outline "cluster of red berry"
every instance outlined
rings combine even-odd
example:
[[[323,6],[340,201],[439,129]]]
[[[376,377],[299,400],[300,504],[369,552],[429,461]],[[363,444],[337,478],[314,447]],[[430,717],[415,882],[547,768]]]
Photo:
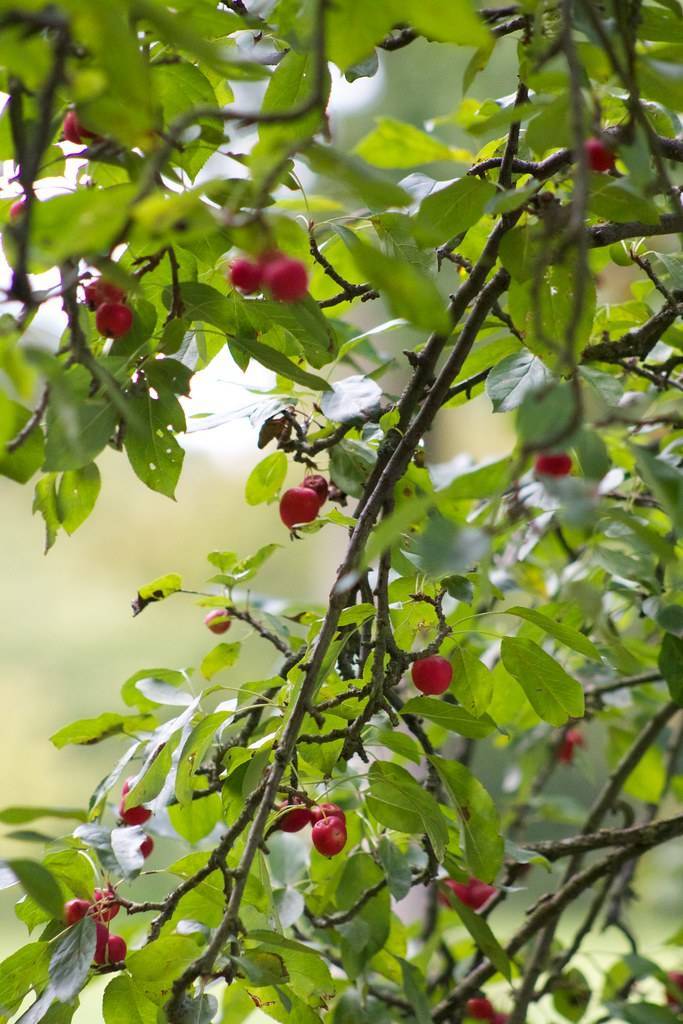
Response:
[[[129,331],[133,322],[133,312],[126,303],[126,296],[124,291],[116,286],[100,277],[90,282],[84,289],[86,304],[91,311],[95,311],[96,326],[99,333],[106,337],[116,339],[121,337]]]
[[[127,952],[126,943],[121,936],[109,934],[109,923],[119,913],[120,904],[114,889],[110,885],[107,890],[95,889],[92,900],[74,899],[67,902],[64,907],[64,914],[67,925],[72,926],[87,916],[94,918],[96,926],[96,946],[93,960],[97,965],[122,963],[125,959]]]
[[[125,803],[126,797],[131,788],[131,785],[134,780],[131,777],[124,782],[121,799],[118,808],[119,817],[126,825],[139,826],[147,822],[152,816],[152,812],[147,808],[142,805],[135,806],[125,809]],[[154,843],[152,837],[147,835],[141,844],[139,850],[145,860],[152,854],[154,847]]]
[[[243,258],[237,259],[230,265],[230,281],[233,286],[246,294],[252,294],[266,289],[274,299],[283,302],[294,302],[304,298],[308,290],[308,275],[306,267],[301,261],[289,257],[277,251],[268,251],[259,257],[258,262]]]
[[[297,525],[312,522],[317,516],[329,493],[329,486],[327,480],[319,474],[311,474],[306,476],[300,486],[290,488],[284,492],[281,498],[279,508],[281,521],[290,529]]]
[[[335,803],[324,803],[310,808],[300,803],[292,804],[282,804],[278,809],[282,814],[277,823],[277,828],[281,831],[289,833],[298,832],[308,825],[312,825],[311,837],[313,844],[319,853],[329,858],[338,854],[343,850],[347,840],[346,817],[345,812]]]

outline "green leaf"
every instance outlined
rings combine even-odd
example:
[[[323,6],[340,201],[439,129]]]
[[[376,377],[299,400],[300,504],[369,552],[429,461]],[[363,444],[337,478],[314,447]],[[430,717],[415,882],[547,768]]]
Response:
[[[157,392],[157,398],[148,393],[129,399],[130,416],[124,436],[124,445],[131,465],[138,478],[150,488],[173,499],[184,460],[184,451],[176,439],[175,434],[184,432],[186,426],[184,413],[177,397],[167,392]]]
[[[299,345],[309,363],[317,369],[324,367],[334,359],[337,349],[337,340],[331,322],[325,318],[317,304],[309,295],[298,301],[286,303],[264,299],[243,302],[242,308],[253,327],[264,337],[276,326],[289,334]],[[254,339],[239,331],[234,340],[237,344],[242,345],[261,363],[261,359],[256,353],[261,342],[256,342],[256,348],[252,351]],[[330,385],[325,384],[321,390],[329,389]],[[271,349],[278,355],[279,349]],[[315,389],[321,389],[319,382]],[[271,348],[267,344],[262,347]]]
[[[351,246],[352,256],[361,273],[385,296],[392,315],[404,318],[416,327],[449,335],[451,328],[450,320],[444,302],[434,281],[416,267],[400,259],[386,255],[356,238]]]
[[[671,698],[683,707],[683,639],[667,632],[663,639],[658,660],[658,666],[667,684]]]
[[[366,443],[346,438],[332,448],[330,456],[330,476],[335,485],[341,490],[355,497],[360,497],[365,483],[376,461],[376,452]]]
[[[0,823],[13,825],[30,823],[43,818],[49,817],[59,819],[82,821],[87,820],[87,813],[79,809],[52,807],[11,806],[0,811]]]
[[[383,835],[379,840],[377,852],[386,876],[390,893],[395,900],[399,901],[409,894],[412,884],[412,872],[410,858],[391,842],[387,836]]]
[[[464,708],[433,697],[421,696],[412,698],[404,705],[401,714],[413,714],[425,718],[446,729],[470,739],[482,739],[494,732],[496,727],[494,722],[486,713],[476,717]]]
[[[68,745],[91,745],[111,737],[127,733],[131,735],[148,724],[150,719],[136,715],[124,716],[114,713],[106,712],[94,718],[80,720],[63,727],[49,739],[58,750]]]
[[[491,42],[490,32],[477,13],[474,0],[454,0],[445,7],[440,0],[423,0],[417,5],[410,0],[393,0],[397,22],[405,22],[412,25],[429,39],[445,43],[453,43],[464,46],[485,47]]]
[[[516,409],[529,394],[541,390],[551,378],[550,372],[540,359],[527,350],[508,356],[493,368],[486,381],[486,392],[492,403],[494,412],[506,412]]]
[[[437,756],[431,756],[430,760],[438,771],[457,810],[463,835],[466,861],[472,875],[488,883],[494,879],[503,861],[504,845],[500,830],[499,816],[492,799],[484,787],[465,766],[455,761],[449,761]]]
[[[410,124],[387,117],[378,117],[376,121],[376,127],[356,145],[354,152],[370,164],[384,168],[412,168],[414,165],[452,159],[452,150],[448,145]]]
[[[496,187],[485,180],[472,176],[465,176],[432,193],[422,200],[415,221],[415,231],[419,241],[425,245],[437,245],[470,228],[483,218],[486,206],[496,193]]]
[[[284,377],[289,380],[313,391],[330,391],[331,385],[322,378],[303,369],[278,350],[251,338],[240,337],[239,339],[233,339],[231,345],[252,357],[263,366]]]
[[[467,906],[448,888],[444,887],[442,891],[447,897],[452,908],[457,914],[481,951],[505,978],[511,981],[511,967],[508,957],[491,930],[486,920]]]
[[[182,577],[177,573],[168,573],[141,587],[133,604],[133,614],[137,616],[148,604],[163,600],[182,589],[183,583]]]
[[[104,993],[102,1004],[102,1011],[105,1024],[156,1024],[157,1018],[157,1007],[145,997],[127,974],[119,974],[110,981]]]
[[[70,535],[87,519],[95,505],[101,486],[101,480],[99,470],[95,462],[81,468],[65,472],[62,476],[57,491],[57,511],[61,524]]]
[[[55,542],[60,527],[60,523],[57,505],[56,474],[49,474],[39,479],[36,485],[32,509],[33,513],[40,512],[46,527],[45,552],[49,551]]]
[[[273,500],[277,495],[287,475],[288,463],[285,453],[281,451],[277,451],[263,458],[254,468],[248,477],[245,490],[246,503],[253,506]]]
[[[464,709],[477,719],[485,713],[490,703],[493,693],[493,684],[490,670],[473,654],[466,648],[458,647],[451,654],[449,658],[453,668],[453,681],[451,685],[451,689]]]
[[[46,419],[46,440],[44,469],[48,471],[75,470],[88,465],[100,453],[112,436],[116,425],[117,413],[109,398],[90,397],[90,378],[80,366],[75,366],[52,381]]]
[[[571,340],[571,358],[577,358],[590,339],[596,307],[596,292],[592,279],[588,282],[580,317],[577,324],[573,324],[575,314],[574,285],[577,268],[569,264],[549,266],[538,284],[532,281],[512,282],[509,292],[509,311],[515,324],[524,333],[524,343],[530,351],[540,357],[552,368],[561,363]],[[570,340],[567,334],[573,325],[575,329]]]
[[[52,874],[40,863],[27,859],[12,859],[4,861],[4,865],[11,871],[27,894],[46,912],[54,919],[61,920],[63,913],[63,900],[60,888]]]
[[[341,184],[353,194],[359,197],[371,210],[384,210],[389,206],[406,207],[411,201],[410,194],[385,175],[356,157],[350,156],[327,146],[314,145],[308,148],[301,156],[314,172],[328,177]]]
[[[434,848],[437,859],[442,860],[448,835],[445,821],[434,798],[410,776],[406,770],[395,764],[383,762],[376,762],[371,766],[369,774],[370,788],[367,800],[367,808],[380,823],[397,831],[413,834],[427,834]]]
[[[401,958],[397,958],[401,967],[404,993],[414,1012],[415,1021],[419,1024],[431,1024],[432,1020],[431,1007],[426,992],[426,979],[416,966]]]
[[[332,384],[332,390],[323,395],[321,402],[321,408],[325,416],[329,419],[339,423],[344,423],[360,421],[378,409],[382,393],[381,389],[372,378],[362,375],[353,375]]]
[[[670,517],[675,530],[680,535],[683,531],[683,473],[676,467],[663,459],[656,456],[640,445],[632,445],[631,449],[635,456],[639,473],[645,482],[662,504]]]
[[[168,999],[168,992],[171,984],[195,958],[199,952],[199,948],[194,938],[176,935],[165,935],[153,943],[127,955],[126,967],[137,989],[149,1000],[161,1007]]]
[[[68,928],[55,945],[49,968],[50,982],[55,998],[62,1002],[69,1002],[79,993],[85,982],[94,956],[96,944],[96,930],[94,918],[87,916],[73,926]]]
[[[47,981],[51,947],[45,942],[34,942],[20,948],[0,963],[0,1013],[6,1018],[16,1011],[26,995],[32,987],[37,991],[41,990]]]
[[[193,784],[194,773],[201,765],[204,757],[214,740],[217,732],[229,716],[229,712],[217,712],[209,715],[196,725],[188,737],[181,751],[178,762],[175,791],[178,801],[182,804],[192,801],[195,788]]]
[[[40,467],[44,460],[44,438],[42,430],[39,426],[34,428],[18,449],[9,454],[5,449],[4,442],[0,444],[0,474],[21,484],[26,483]],[[16,436],[28,422],[32,415],[30,411],[19,404],[7,398],[4,411],[7,418],[6,440],[10,440]]]
[[[227,643],[224,642],[217,645],[203,658],[201,665],[201,672],[206,679],[212,679],[218,672],[235,664],[239,656],[241,646],[239,642]]]
[[[570,717],[579,718],[584,715],[584,696],[582,686],[564,671],[558,663],[533,641],[515,637],[504,637],[501,647],[501,656],[504,667],[520,684],[533,708],[543,720],[554,726],[564,725]]]
[[[598,661],[602,660],[599,650],[589,639],[577,630],[552,618],[536,609],[525,608],[516,606],[506,610],[506,614],[514,615],[532,623],[540,628],[566,646],[584,655],[588,658]]]
[[[97,255],[107,251],[120,233],[128,216],[128,206],[134,194],[134,185],[119,185],[105,189],[79,189],[68,194],[57,195],[34,205],[32,223],[32,245],[37,267],[47,269],[75,256]]]

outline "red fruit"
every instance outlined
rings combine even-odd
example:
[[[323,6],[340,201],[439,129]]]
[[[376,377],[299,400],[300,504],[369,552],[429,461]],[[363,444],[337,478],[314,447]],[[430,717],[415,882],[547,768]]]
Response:
[[[481,909],[497,891],[495,887],[489,885],[471,876],[467,883],[460,883],[452,879],[447,879],[444,884],[466,905],[475,910]],[[446,901],[450,907],[450,902],[442,895],[441,902]]]
[[[585,741],[581,732],[577,729],[569,729],[565,735],[557,751],[556,757],[559,762],[567,764],[572,763],[574,756],[575,748],[581,746],[585,746]]]
[[[306,807],[301,805],[294,807],[278,819],[278,823],[277,827],[282,831],[290,833],[298,832],[306,826],[311,823],[311,811]],[[281,810],[291,805],[283,804],[279,809]]]
[[[93,902],[90,909],[90,915],[97,920],[105,923],[110,921],[119,913],[120,907],[115,893],[113,889],[109,888],[105,890],[99,889],[94,889]]]
[[[683,1006],[683,972],[672,971],[667,973],[667,978],[673,988],[678,991],[674,992],[667,991],[666,996],[668,1005],[677,1008]]]
[[[71,110],[65,116],[63,124],[63,135],[65,140],[77,145],[82,145],[85,140],[100,140],[100,136],[84,127],[75,111]]]
[[[127,947],[123,938],[117,935],[110,935],[107,944],[106,958],[107,962],[111,964],[121,963],[125,960],[127,952]]]
[[[482,997],[476,997],[468,1000],[466,1004],[467,1015],[478,1020],[493,1020],[496,1014],[496,1012],[490,1001],[486,998]]]
[[[605,172],[613,170],[615,166],[615,155],[599,138],[593,137],[585,140],[584,147],[588,164],[591,170],[597,172]]]
[[[308,275],[306,267],[302,262],[281,255],[270,259],[262,265],[263,282],[275,299],[284,302],[292,302],[300,300],[308,293]]]
[[[263,270],[262,266],[247,259],[242,258],[234,261],[230,266],[230,281],[232,285],[247,294],[250,294],[259,290],[262,282],[263,274]]]
[[[491,1020],[491,1024],[507,1024],[509,1019],[509,1015],[502,1013],[495,1013]]]
[[[555,477],[563,477],[570,473],[572,466],[572,459],[570,455],[566,453],[545,453],[538,456],[535,461],[534,470],[537,475],[545,475]]]
[[[311,808],[311,819],[313,824],[331,817],[338,818],[345,826],[346,818],[345,812],[339,806],[334,803],[324,803]]]
[[[26,198],[23,196],[11,204],[8,214],[10,221],[17,221],[23,213],[26,205]]]
[[[154,842],[151,836],[146,836],[140,846],[140,852],[145,860],[151,855],[154,849]]]
[[[100,277],[87,284],[84,289],[86,302],[89,308],[94,311],[103,304],[121,304],[125,302],[126,296],[124,291],[118,287]]]
[[[125,781],[122,790],[122,797],[118,807],[119,815],[124,822],[129,825],[141,825],[148,821],[152,816],[152,812],[148,809],[141,805],[125,809],[125,799],[131,788],[131,783],[135,780],[129,779]]]
[[[100,922],[96,922],[96,945],[93,958],[95,963],[100,965],[107,962],[107,950],[109,938],[109,932],[107,927]]]
[[[321,505],[327,500],[329,489],[328,481],[322,475],[316,474],[312,474],[305,477],[301,486],[314,491],[318,496]]]
[[[89,901],[84,899],[73,899],[65,903],[64,908],[64,915],[66,923],[70,926],[75,924],[86,916],[90,909],[91,905]]]
[[[210,631],[216,634],[223,634],[230,628],[231,623],[228,609],[216,609],[211,611],[205,616],[204,623]]]
[[[347,834],[344,822],[335,816],[329,816],[315,823],[312,829],[312,841],[318,852],[327,857],[331,857],[340,853],[346,844]]]
[[[452,680],[453,670],[449,661],[445,657],[434,655],[415,661],[412,666],[411,673],[414,684],[422,693],[436,695],[444,693],[448,688]]]
[[[96,325],[98,332],[104,336],[116,339],[126,334],[131,328],[133,320],[133,313],[129,307],[120,303],[103,303],[96,311]]]
[[[287,527],[291,528],[297,524],[312,522],[317,516],[320,509],[320,501],[317,493],[307,487],[300,486],[287,489],[282,496],[279,507],[281,520]]]

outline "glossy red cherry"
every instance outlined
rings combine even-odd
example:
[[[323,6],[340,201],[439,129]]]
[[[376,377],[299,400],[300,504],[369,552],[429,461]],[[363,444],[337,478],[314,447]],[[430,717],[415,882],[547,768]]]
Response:
[[[151,836],[146,836],[140,846],[140,852],[145,860],[151,855],[154,849],[154,842]]]
[[[324,856],[331,857],[340,853],[346,844],[347,836],[345,824],[338,817],[330,816],[316,822],[313,826],[311,835],[314,846]]]
[[[261,265],[244,258],[240,258],[232,262],[229,272],[231,285],[246,294],[250,294],[260,290],[263,276],[263,268]]]
[[[667,991],[666,996],[667,1004],[673,1007],[683,1007],[683,972],[675,971],[667,972],[667,978],[673,989],[678,990],[674,992]]]
[[[287,489],[282,496],[279,507],[281,520],[287,527],[291,528],[298,524],[308,523],[316,518],[320,509],[320,501],[317,493],[307,487],[300,486]]]
[[[543,453],[536,458],[534,468],[536,474],[557,477],[562,477],[567,475],[571,472],[572,466],[572,459],[570,455],[566,453]]]
[[[10,221],[16,222],[23,213],[26,206],[26,198],[23,196],[11,204],[8,214]]]
[[[129,307],[121,303],[110,303],[106,302],[99,306],[96,313],[96,326],[99,333],[106,337],[117,339],[126,334],[131,328],[133,321],[133,313]]]
[[[100,277],[87,284],[84,288],[86,303],[93,312],[100,306],[105,303],[114,304],[124,304],[126,296],[122,289]]]
[[[117,935],[111,935],[108,939],[106,954],[106,961],[111,964],[121,963],[125,960],[127,952],[127,946],[123,938]]]
[[[231,627],[231,621],[229,617],[229,611],[226,609],[214,609],[205,616],[204,623],[210,631],[216,634],[223,634]]]
[[[452,879],[447,879],[444,884],[466,905],[475,910],[481,909],[497,892],[496,888],[478,879],[471,877],[466,883],[460,883]],[[440,895],[440,902],[451,905],[447,897]]]
[[[475,997],[468,1000],[466,1004],[466,1010],[468,1016],[478,1020],[493,1020],[495,1016],[496,1012],[492,1004],[487,998],[481,997]]]
[[[152,812],[148,809],[141,805],[125,809],[125,798],[130,790],[133,779],[128,779],[124,784],[122,790],[122,797],[118,807],[119,815],[124,822],[129,825],[141,825],[148,821],[152,816]]]
[[[110,921],[119,913],[120,907],[115,893],[113,889],[95,889],[93,895],[93,902],[90,908],[90,915],[99,921],[106,923]]]
[[[447,690],[452,680],[453,670],[449,661],[444,657],[437,655],[433,655],[414,662],[411,669],[411,674],[414,685],[423,693],[433,695],[442,694]]]
[[[585,746],[585,741],[581,732],[577,729],[569,729],[566,733],[557,751],[556,757],[559,762],[569,764],[574,760],[575,747],[581,747]]]
[[[596,137],[591,137],[585,141],[584,146],[588,164],[591,170],[597,172],[605,172],[613,170],[615,166],[615,154],[606,146],[602,140]]]
[[[337,817],[345,826],[346,818],[345,812],[335,803],[324,803],[311,808],[311,818],[313,824],[331,817]]]
[[[329,489],[328,481],[321,474],[310,474],[305,477],[301,486],[314,491],[318,496],[321,505],[327,500]]]
[[[278,810],[283,810],[292,807],[279,818],[276,826],[279,830],[290,833],[298,832],[311,823],[311,812],[309,808],[303,805],[283,803],[279,806]]]
[[[65,903],[64,908],[64,916],[66,923],[70,926],[75,924],[86,916],[90,909],[91,905],[89,901],[84,899],[73,899]]]
[[[285,256],[280,255],[268,260],[262,265],[263,283],[276,300],[284,302],[293,302],[304,298],[308,290],[308,275],[306,267],[302,262]]]
[[[107,950],[109,938],[109,932],[107,926],[99,922],[96,922],[96,945],[93,959],[96,964],[101,965],[107,962]]]

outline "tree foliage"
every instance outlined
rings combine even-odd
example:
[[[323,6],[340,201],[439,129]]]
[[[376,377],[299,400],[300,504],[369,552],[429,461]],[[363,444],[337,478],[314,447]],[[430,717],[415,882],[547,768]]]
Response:
[[[629,929],[628,908],[642,855],[683,834],[683,816],[669,811],[683,790],[683,607],[679,558],[683,511],[681,194],[683,13],[677,0],[534,0],[485,8],[470,0],[284,0],[259,4],[236,0],[16,1],[0,9],[3,109],[0,156],[13,167],[1,238],[11,272],[0,340],[0,474],[21,485],[35,480],[34,510],[45,520],[47,548],[82,525],[96,506],[103,449],[118,449],[145,486],[173,498],[183,463],[184,406],[193,379],[226,345],[241,370],[256,362],[275,374],[275,386],[255,399],[250,415],[264,455],[245,480],[246,506],[277,502],[291,464],[330,480],[329,500],[314,518],[255,553],[211,551],[200,606],[227,611],[213,625],[243,624],[278,657],[272,677],[230,686],[241,642],[220,639],[194,668],[142,668],[123,684],[121,707],[59,729],[56,747],[115,739],[123,750],[85,809],[9,806],[0,819],[12,826],[52,817],[72,829],[32,858],[6,861],[2,878],[22,891],[16,910],[32,940],[0,964],[0,1018],[28,1023],[71,1020],[82,987],[107,974],[101,1014],[107,1023],[243,1021],[254,1011],[297,1023],[461,1022],[483,994],[497,1006],[491,1020],[675,1021],[683,995]],[[337,147],[326,116],[332,66],[350,82],[373,76],[396,50],[426,43],[469,47],[462,103],[422,128],[382,116],[351,153]],[[345,552],[324,607],[282,606],[245,593],[265,562],[317,530],[346,536]],[[440,413],[484,395],[491,415],[513,414],[515,450],[498,461],[430,466],[424,441]],[[603,736],[608,766],[584,806],[552,798],[545,787]],[[344,809],[344,853],[327,858],[286,825],[329,800]],[[581,971],[581,945],[590,931],[604,925],[622,930],[633,952],[606,965],[598,985]],[[518,60],[506,96],[474,100],[471,85],[512,40]],[[138,588],[133,612],[163,615],[163,603],[198,590],[171,572]],[[55,350],[35,344],[30,327],[44,304],[59,298],[65,327]],[[306,265],[308,292],[286,297],[267,266],[277,252]],[[65,923],[63,903],[92,899],[98,886],[122,916]],[[416,693],[410,673],[437,655],[452,666],[449,688]],[[484,784],[491,752],[503,748],[514,767],[495,801]],[[240,290],[229,283],[237,258],[258,261],[266,286]],[[540,875],[545,896],[506,918],[495,910]],[[617,266],[628,281],[629,297],[607,302],[600,278]],[[124,959],[97,950],[122,918],[130,949]],[[399,904],[418,892],[421,920],[408,925]],[[563,838],[532,838],[558,816],[567,830]],[[446,142],[453,123],[468,131],[469,151]],[[375,324],[360,334],[353,319],[362,302]],[[404,372],[400,394],[386,384],[391,369]],[[151,878],[147,833],[158,841]],[[118,309],[105,333],[101,308]],[[396,329],[405,351],[390,354]]]

